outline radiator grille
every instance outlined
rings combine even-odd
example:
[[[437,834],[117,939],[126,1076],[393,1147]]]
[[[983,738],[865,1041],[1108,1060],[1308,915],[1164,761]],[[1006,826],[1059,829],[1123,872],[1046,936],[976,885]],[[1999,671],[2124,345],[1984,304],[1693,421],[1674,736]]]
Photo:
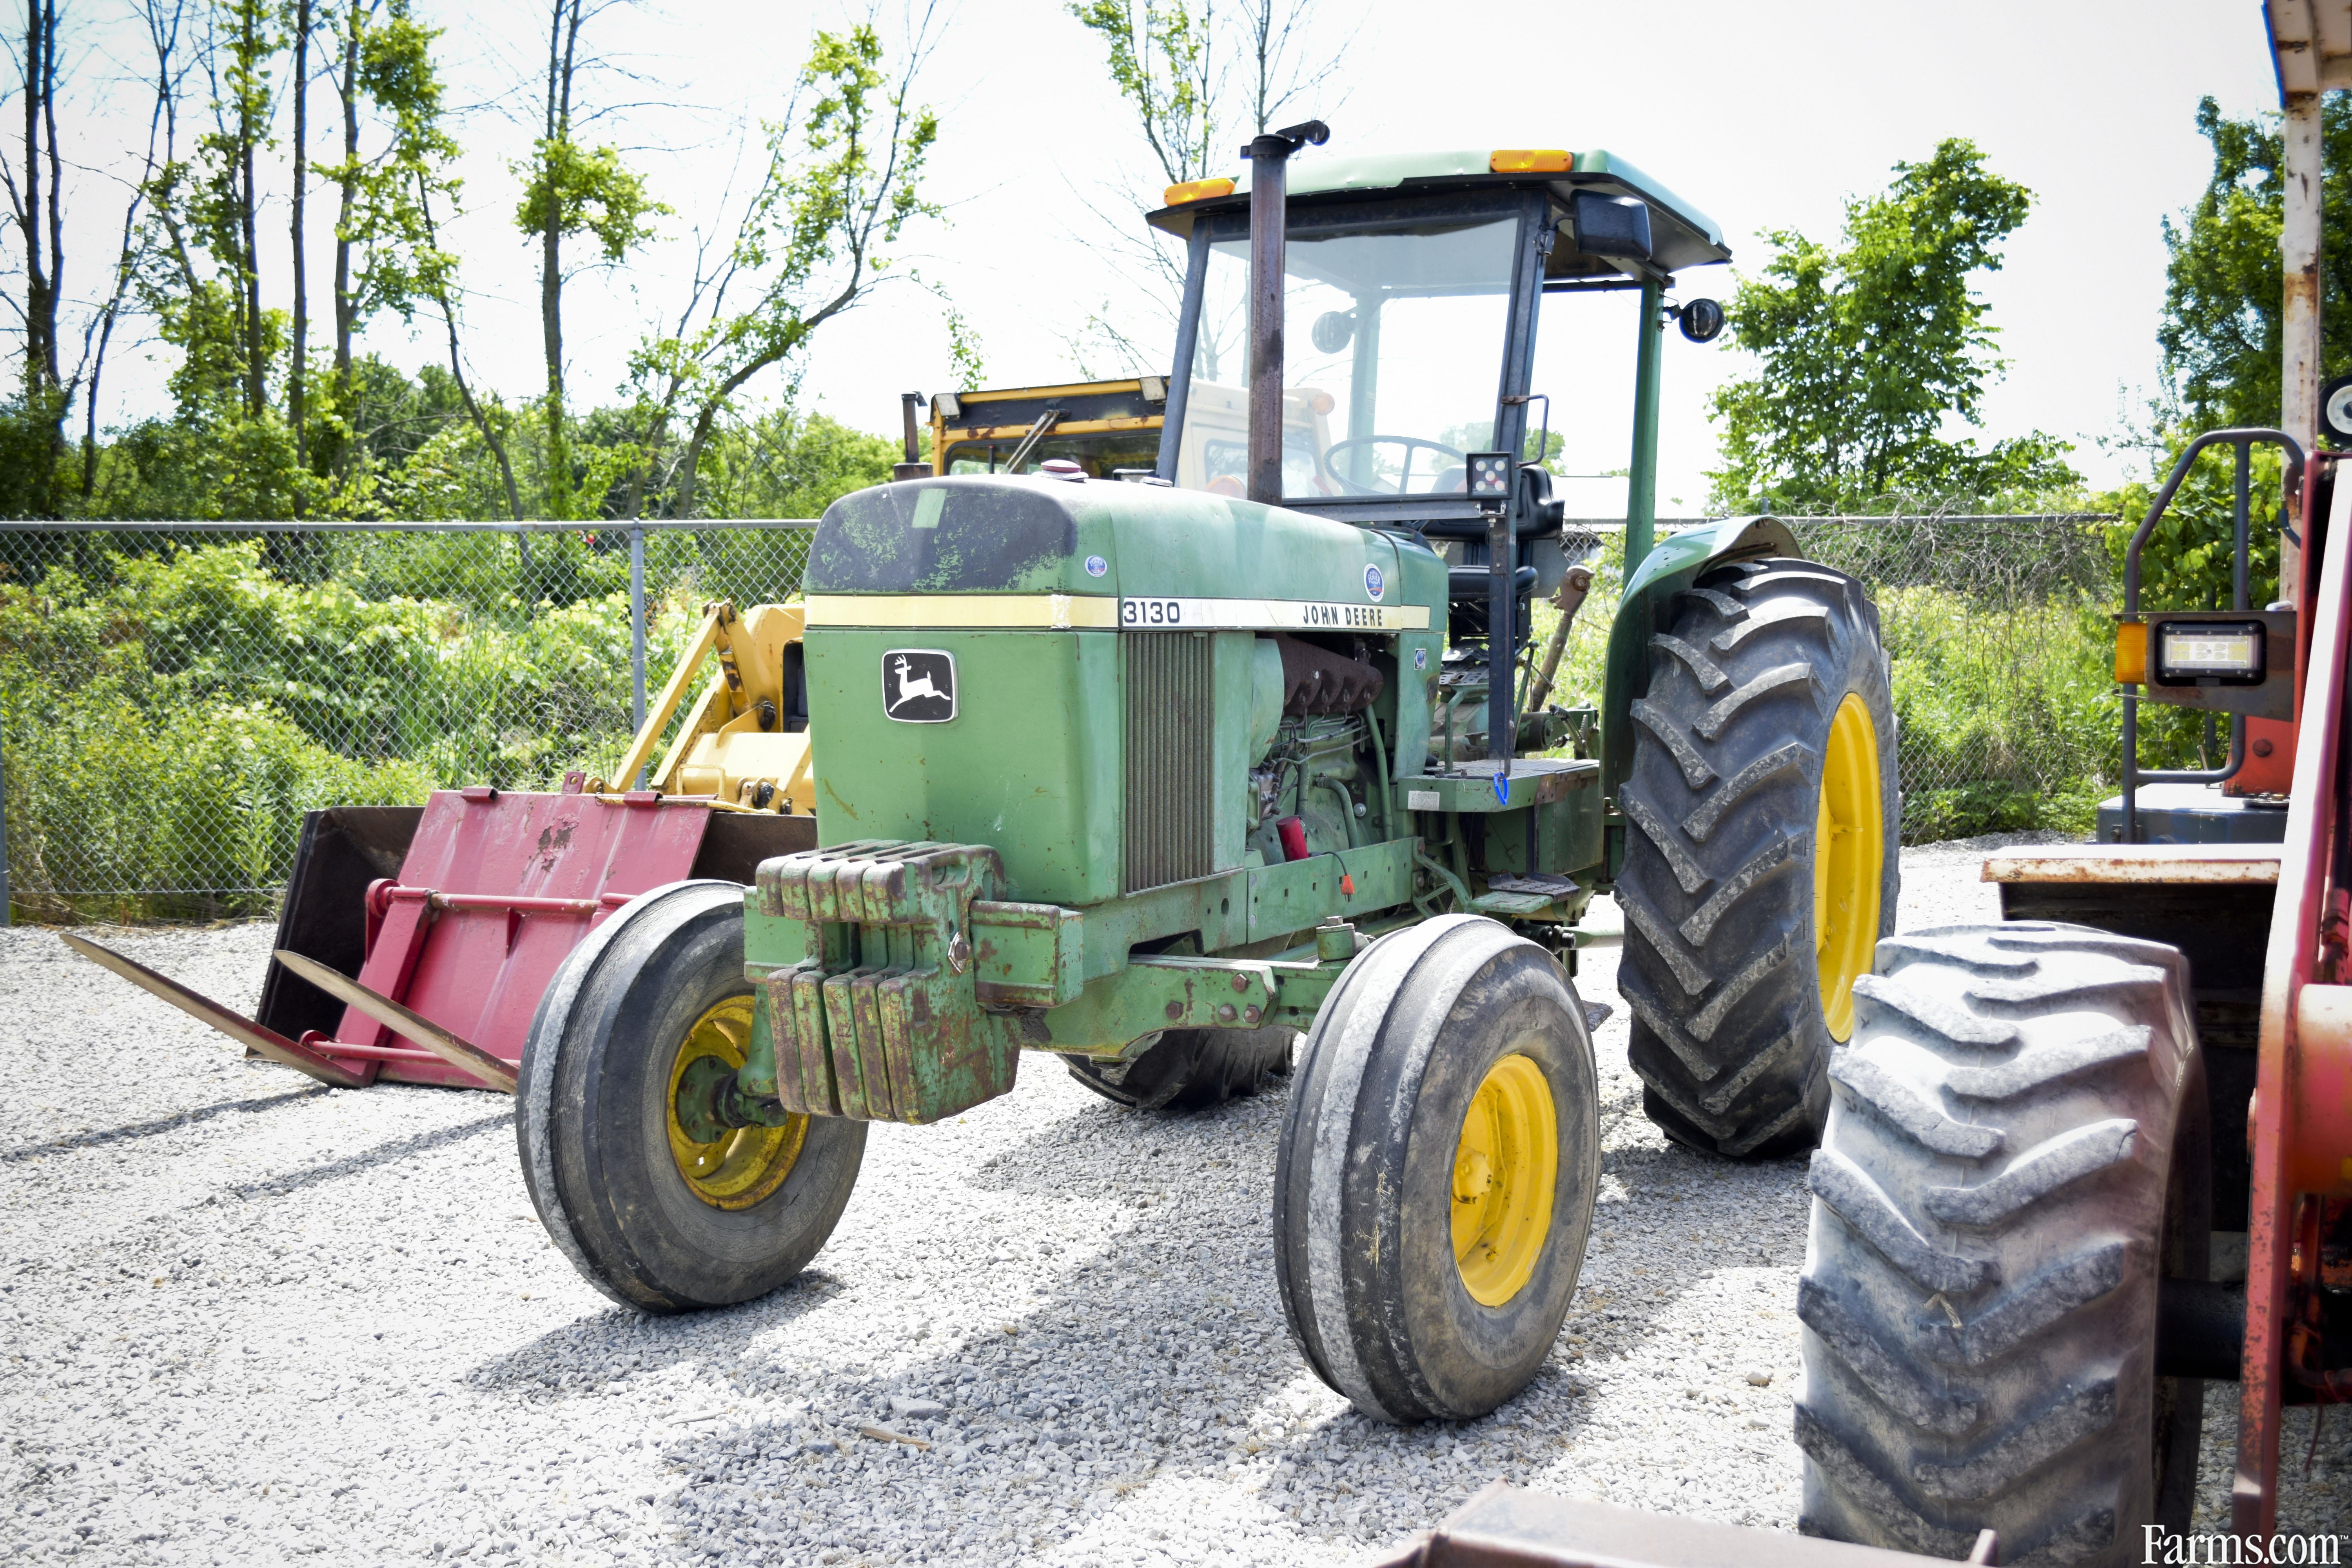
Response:
[[[1212,641],[1206,635],[1176,632],[1130,634],[1121,638],[1126,657],[1124,871],[1124,889],[1130,892],[1207,875],[1213,870]]]

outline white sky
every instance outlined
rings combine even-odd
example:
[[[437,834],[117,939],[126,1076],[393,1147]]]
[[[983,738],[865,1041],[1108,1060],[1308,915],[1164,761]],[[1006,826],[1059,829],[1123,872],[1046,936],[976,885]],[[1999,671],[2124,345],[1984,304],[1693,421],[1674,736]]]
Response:
[[[1895,161],[1924,159],[1942,136],[1973,137],[1994,169],[2036,193],[2035,214],[2010,243],[2007,268],[1983,281],[2011,369],[1986,400],[1987,437],[2044,429],[2081,443],[2074,462],[2095,482],[2112,482],[2133,459],[2095,447],[2154,384],[2165,257],[2158,219],[2194,200],[2210,169],[2192,113],[2207,92],[2234,115],[2275,106],[2275,88],[2256,6],[2200,0],[1975,0],[1965,5],[1900,0],[1687,0],[1684,5],[1414,5],[1396,0],[1326,0],[1328,13],[1362,21],[1343,90],[1326,98],[1334,153],[1462,147],[1604,147],[1630,159],[1719,222],[1740,263],[1761,263],[1766,226],[1833,237],[1845,195],[1883,186]],[[1127,293],[1087,241],[1098,230],[1085,204],[1160,184],[1087,36],[1055,0],[961,0],[920,87],[943,121],[926,192],[951,213],[902,247],[902,258],[947,290],[981,336],[990,382],[1016,385],[1072,375],[1071,342],[1088,315]],[[674,209],[663,239],[624,271],[581,279],[566,295],[574,403],[615,396],[626,355],[653,317],[675,311],[693,221],[711,222],[734,163],[735,121],[779,113],[812,27],[843,24],[844,7],[669,1],[665,7],[608,14],[588,38],[642,77],[590,81],[590,101],[647,100],[603,129]],[[469,356],[479,380],[519,396],[541,384],[535,249],[509,226],[517,184],[508,168],[530,145],[545,9],[523,0],[415,0],[421,16],[447,29],[441,47],[462,120],[467,216],[448,230],[466,260]],[[819,333],[803,367],[803,401],[866,429],[895,430],[898,392],[948,384],[946,334],[935,302],[903,286]],[[1679,516],[1700,507],[1716,447],[1704,398],[1739,357],[1668,334],[1659,510]],[[89,10],[84,107],[64,127],[87,163],[111,163],[142,106],[136,88],[105,88],[106,55],[132,59],[133,40]],[[1598,385],[1551,386],[1577,461],[1621,467],[1608,414],[1631,375],[1630,336],[1621,358],[1573,359]],[[77,186],[68,286],[86,290],[105,267],[121,208],[105,186]],[[111,421],[163,408],[163,350],[119,350],[101,416]],[[367,346],[405,366],[440,357],[437,322],[410,334],[394,319],[370,331]],[[1608,515],[1622,507],[1622,482],[1589,481],[1570,490],[1571,512]],[[283,209],[268,219],[265,291],[284,301]],[[1720,269],[1684,274],[1682,294],[1729,292]],[[324,239],[311,260],[314,312],[327,310]],[[332,96],[313,104],[314,136],[331,134]]]

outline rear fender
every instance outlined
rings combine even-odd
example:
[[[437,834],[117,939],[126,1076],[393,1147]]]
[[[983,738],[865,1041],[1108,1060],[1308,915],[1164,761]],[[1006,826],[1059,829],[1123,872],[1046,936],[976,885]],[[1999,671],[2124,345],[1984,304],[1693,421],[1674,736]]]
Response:
[[[1602,706],[1601,775],[1604,796],[1613,802],[1631,767],[1633,741],[1630,704],[1646,693],[1650,637],[1670,627],[1675,595],[1708,567],[1722,563],[1800,553],[1793,533],[1779,518],[1756,516],[1732,519],[1673,534],[1658,542],[1628,580],[1608,640]]]

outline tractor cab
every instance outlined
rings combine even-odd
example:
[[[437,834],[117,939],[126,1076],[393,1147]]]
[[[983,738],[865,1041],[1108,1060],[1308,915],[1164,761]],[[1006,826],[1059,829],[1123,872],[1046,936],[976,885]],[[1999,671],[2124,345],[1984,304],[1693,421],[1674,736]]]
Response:
[[[1363,525],[1413,531],[1449,563],[1449,639],[1455,648],[1486,638],[1490,589],[1489,508],[1469,492],[1468,456],[1494,450],[1528,457],[1508,500],[1516,641],[1527,637],[1528,595],[1555,590],[1570,561],[1559,543],[1563,518],[1539,449],[1562,388],[1536,384],[1536,343],[1543,310],[1575,309],[1579,296],[1637,290],[1643,305],[1631,354],[1635,390],[1627,521],[1645,548],[1654,510],[1658,355],[1664,317],[1676,315],[1685,336],[1703,342],[1721,327],[1713,301],[1665,304],[1676,272],[1729,259],[1716,224],[1669,191],[1607,152],[1505,151],[1305,160],[1288,173],[1282,289],[1284,411],[1279,498],[1282,506]],[[1151,224],[1189,242],[1186,284],[1157,473],[1174,486],[1237,497],[1246,494],[1246,407],[1250,377],[1251,198],[1246,176],[1173,185]]]

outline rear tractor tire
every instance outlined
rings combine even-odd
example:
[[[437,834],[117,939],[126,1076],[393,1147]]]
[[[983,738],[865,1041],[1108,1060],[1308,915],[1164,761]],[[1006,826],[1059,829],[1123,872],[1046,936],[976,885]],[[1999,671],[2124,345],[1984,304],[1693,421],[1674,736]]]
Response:
[[[1368,1416],[1392,1423],[1476,1418],[1514,1396],[1534,1377],[1555,1342],[1580,1274],[1600,1180],[1597,1076],[1584,1012],[1569,980],[1548,952],[1490,919],[1444,916],[1383,936],[1355,959],[1319,1011],[1303,1052],[1278,1147],[1274,1216],[1277,1281],[1290,1334],[1316,1374]]]
[[[1080,1057],[1065,1059],[1069,1074],[1088,1089],[1116,1103],[1134,1110],[1187,1111],[1208,1109],[1231,1099],[1255,1096],[1267,1076],[1288,1075],[1297,1031],[1285,1027],[1268,1027],[1253,1030],[1190,1029],[1164,1031],[1135,1058],[1108,1063]]]
[[[1732,1157],[1774,1158],[1812,1146],[1829,1110],[1828,1056],[1853,1031],[1853,984],[1871,971],[1875,941],[1895,930],[1900,829],[1895,723],[1875,610],[1857,580],[1807,561],[1773,559],[1712,569],[1679,596],[1671,629],[1650,638],[1647,693],[1633,701],[1634,756],[1620,798],[1627,826],[1624,867],[1615,892],[1627,923],[1620,986],[1632,1013],[1630,1061],[1645,1084],[1644,1110],[1674,1140]]]
[[[839,1118],[793,1116],[780,1127],[717,1128],[696,1118],[694,1087],[741,1066],[749,1041],[754,994],[743,975],[742,887],[723,881],[686,881],[651,891],[624,907],[564,961],[534,1016],[520,1066],[516,1127],[528,1192],[553,1242],[593,1285],[621,1305],[661,1314],[738,1303],[775,1290],[800,1272],[827,1240],[849,1198],[862,1158],[866,1124]]]
[[[1801,1529],[1814,1535],[1941,1556],[1963,1555],[1982,1528],[1998,1531],[2002,1562],[2119,1566],[2141,1561],[2146,1526],[2186,1530],[2198,1470],[2202,1383],[2158,1375],[2156,1351],[2160,1280],[2206,1279],[2210,1224],[2209,1113],[2184,961],[2176,950],[2075,926],[2020,923],[1906,932],[1879,944],[1886,973],[1857,984],[1858,1028],[1830,1066],[1834,1098],[1822,1146],[1812,1156],[1809,1253],[1798,1292],[1805,1371],[1794,1424],[1806,1463]]]

